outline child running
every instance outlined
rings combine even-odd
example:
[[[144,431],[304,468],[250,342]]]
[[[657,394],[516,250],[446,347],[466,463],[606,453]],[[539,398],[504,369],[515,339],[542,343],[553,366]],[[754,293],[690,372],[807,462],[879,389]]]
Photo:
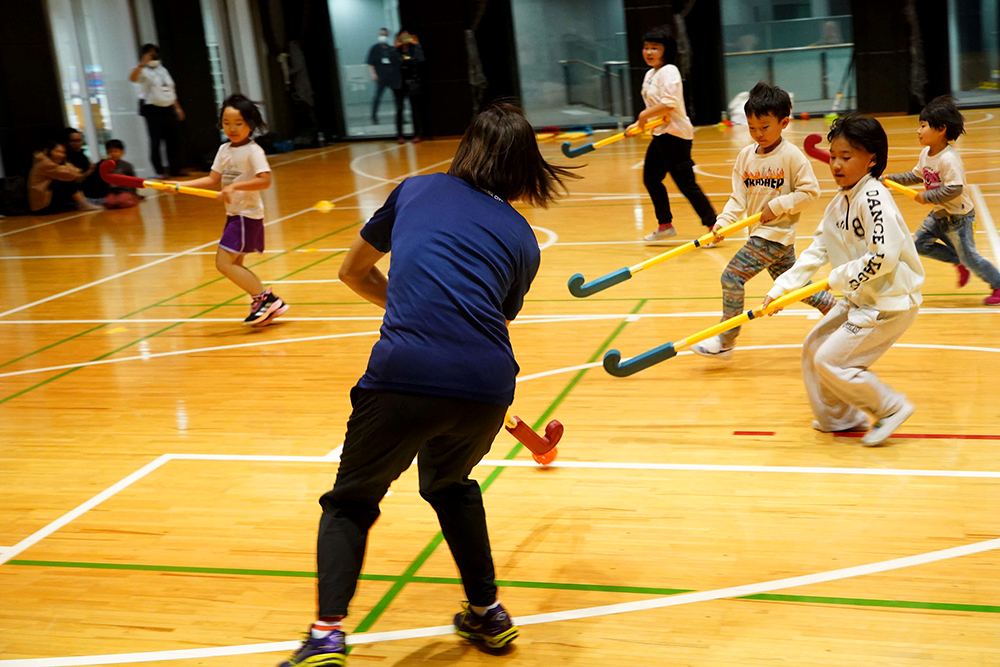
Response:
[[[829,286],[845,294],[807,336],[803,344],[802,365],[806,389],[814,415],[813,428],[823,432],[868,429],[861,442],[868,447],[883,443],[914,411],[914,406],[902,395],[883,383],[869,368],[901,337],[917,317],[925,274],[910,233],[887,188],[878,179],[887,164],[888,143],[885,131],[876,120],[851,114],[834,122],[827,137],[831,145],[830,171],[840,189],[826,210],[811,244],[790,269],[778,278],[762,305],[806,284],[819,268],[830,261]],[[876,420],[869,430],[869,414]]]
[[[705,194],[696,183],[691,156],[694,128],[686,112],[681,74],[673,63],[677,52],[676,40],[666,27],[657,27],[644,34],[643,58],[651,68],[644,77],[641,94],[646,107],[628,129],[632,133],[641,132],[649,120],[662,117],[670,121],[651,130],[653,136],[646,153],[643,171],[643,180],[654,206],[658,227],[654,232],[644,237],[646,242],[657,242],[677,235],[672,223],[672,212],[663,180],[668,172],[683,195],[687,198],[705,226],[711,228],[716,219],[715,211]]]
[[[918,140],[925,148],[921,151],[917,164],[912,171],[883,176],[904,185],[924,184],[925,191],[917,195],[916,202],[934,207],[916,233],[915,243],[918,254],[955,265],[959,273],[958,284],[961,288],[969,282],[970,271],[986,282],[993,293],[982,301],[987,306],[1000,305],[1000,272],[976,250],[973,227],[976,213],[966,191],[965,170],[960,154],[950,143],[964,133],[964,118],[954,104],[954,98],[942,96],[931,101],[921,112],[919,117]]]
[[[317,551],[319,609],[306,640],[283,666],[344,665],[346,658],[344,621],[362,569],[369,529],[380,515],[379,505],[393,481],[418,458],[420,495],[433,507],[460,573],[467,601],[453,619],[456,634],[496,650],[514,640],[519,631],[497,596],[494,568],[480,486],[468,475],[490,449],[514,395],[517,366],[506,326],[516,317],[539,266],[540,250],[527,220],[509,204],[518,198],[545,207],[570,171],[547,164],[538,150],[533,129],[517,107],[497,103],[477,115],[463,138],[448,172],[409,178],[397,186],[363,229],[344,259],[338,275],[346,286],[387,312],[365,374],[351,392],[352,408],[335,483],[322,499]],[[389,279],[375,265],[391,250],[392,260]]]
[[[760,211],[762,220],[750,228],[748,241],[731,260],[721,277],[723,296],[723,321],[741,314],[744,308],[745,283],[766,268],[774,280],[794,264],[796,227],[802,209],[820,197],[820,186],[808,160],[796,146],[782,138],[782,131],[788,126],[791,109],[791,99],[787,92],[778,87],[761,82],[752,89],[744,106],[750,133],[755,142],[741,150],[734,166],[732,178],[732,194],[714,227],[717,243],[723,239],[717,232],[724,227]],[[741,328],[737,327],[692,346],[693,351],[703,356],[726,358],[730,357]],[[834,306],[835,298],[829,291],[821,291],[804,301],[825,314]]]
[[[233,94],[224,101],[220,118],[221,128],[230,140],[219,148],[209,176],[184,182],[185,186],[214,189],[222,185],[219,196],[226,203],[227,221],[216,253],[216,267],[221,273],[253,298],[249,314],[243,322],[248,325],[261,326],[268,324],[288,310],[289,306],[269,288],[265,288],[257,275],[244,265],[245,254],[264,252],[264,206],[259,192],[271,186],[271,171],[263,149],[252,139],[253,132],[266,126],[257,105],[243,95]]]

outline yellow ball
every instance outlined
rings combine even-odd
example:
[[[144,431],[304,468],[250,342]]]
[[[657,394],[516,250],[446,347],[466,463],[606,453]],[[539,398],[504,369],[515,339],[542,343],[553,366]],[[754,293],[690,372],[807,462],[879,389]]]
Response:
[[[335,205],[331,201],[325,200],[321,200],[315,204],[313,208],[319,211],[324,212],[328,212],[334,209]]]

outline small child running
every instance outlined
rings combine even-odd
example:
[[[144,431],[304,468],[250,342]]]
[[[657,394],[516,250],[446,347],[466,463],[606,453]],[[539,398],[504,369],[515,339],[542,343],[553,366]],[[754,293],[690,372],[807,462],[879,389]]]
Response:
[[[744,308],[745,283],[766,268],[775,280],[795,263],[794,240],[801,209],[819,199],[820,186],[808,160],[798,147],[782,139],[782,131],[788,126],[791,109],[790,95],[780,88],[761,82],[754,86],[744,107],[753,143],[741,151],[734,166],[732,178],[732,195],[715,223],[716,243],[722,240],[719,230],[757,212],[761,212],[761,221],[750,228],[748,241],[734,256],[721,276],[723,295],[723,321],[741,314]],[[703,356],[726,358],[730,356],[741,328],[737,327],[693,346],[692,351]],[[835,298],[829,291],[821,291],[804,301],[825,314],[834,306]]]
[[[960,154],[950,143],[964,133],[964,119],[951,97],[941,96],[931,101],[919,115],[918,140],[925,147],[921,152],[913,171],[887,175],[883,177],[905,185],[924,184],[925,191],[917,195],[916,202],[934,206],[916,233],[915,243],[918,254],[955,265],[959,274],[958,287],[966,286],[970,276],[970,271],[989,284],[992,294],[984,299],[984,305],[993,306],[1000,305],[1000,271],[980,255],[976,249],[973,228],[975,213],[972,203],[966,191],[965,172]]]
[[[216,256],[216,268],[226,277],[253,297],[249,315],[244,320],[245,324],[259,326],[268,324],[288,310],[289,306],[269,288],[265,288],[257,275],[244,265],[245,254],[264,252],[264,206],[259,192],[271,186],[271,170],[263,150],[252,138],[253,131],[266,127],[257,105],[243,95],[233,94],[224,101],[220,118],[220,126],[231,141],[220,146],[209,176],[184,182],[184,186],[214,189],[222,185],[219,197],[226,202],[227,220]]]

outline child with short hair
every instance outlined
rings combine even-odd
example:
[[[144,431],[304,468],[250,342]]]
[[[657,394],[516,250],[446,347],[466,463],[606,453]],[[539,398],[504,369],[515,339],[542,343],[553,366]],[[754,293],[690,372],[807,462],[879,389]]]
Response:
[[[748,240],[732,259],[721,276],[723,296],[723,321],[741,314],[744,308],[745,283],[766,268],[774,280],[794,264],[796,227],[802,209],[820,198],[820,187],[809,161],[798,147],[782,138],[782,131],[788,126],[791,109],[791,100],[788,92],[760,81],[752,90],[744,107],[753,143],[743,149],[737,157],[732,174],[732,194],[713,229],[717,243],[723,239],[717,232],[723,228],[760,211],[760,222],[750,227]],[[737,327],[692,346],[692,351],[703,356],[728,358],[741,329]],[[821,291],[804,301],[825,314],[834,306],[835,298],[829,291]]]
[[[762,305],[807,284],[811,276],[823,265],[830,261],[829,286],[845,294],[804,339],[802,354],[803,377],[815,420],[812,427],[824,433],[869,427],[868,414],[876,420],[861,439],[865,446],[883,443],[915,410],[904,395],[887,386],[869,369],[907,330],[916,318],[922,298],[923,268],[909,231],[886,186],[878,180],[887,163],[888,139],[877,120],[853,114],[835,120],[827,137],[831,145],[830,171],[840,189],[826,210],[811,245],[787,272],[778,277]]]
[[[220,115],[220,126],[230,140],[219,148],[209,176],[184,182],[186,186],[213,189],[222,185],[218,196],[226,202],[227,220],[216,256],[216,268],[226,277],[253,297],[250,313],[243,322],[248,325],[261,326],[268,324],[288,310],[289,306],[269,288],[265,288],[259,278],[243,264],[245,254],[264,252],[264,209],[260,193],[271,185],[271,171],[263,149],[252,138],[254,131],[266,127],[257,105],[243,95],[233,94],[224,101]]]
[[[663,117],[669,122],[655,127],[651,131],[653,136],[646,153],[643,171],[643,180],[654,206],[658,224],[657,230],[643,238],[648,242],[657,242],[676,235],[669,200],[663,181],[668,172],[683,195],[687,198],[705,226],[709,228],[715,223],[716,213],[705,194],[696,183],[691,156],[694,128],[686,112],[681,74],[673,63],[677,52],[676,41],[670,29],[664,26],[652,29],[643,36],[643,57],[651,69],[647,71],[642,86],[642,96],[646,107],[638,116],[638,120],[627,129],[633,133],[642,131],[651,119]]]
[[[99,174],[100,165],[98,165],[98,178],[91,186],[91,190],[87,195],[99,199],[103,199],[104,208],[114,209],[134,207],[138,204],[139,198],[136,189],[132,187],[113,185],[107,184]],[[115,166],[110,173],[136,177],[135,171],[132,164],[124,160],[125,148],[122,140],[112,139],[105,142],[105,149],[108,159],[113,161]]]
[[[533,129],[519,108],[499,102],[479,113],[466,131],[447,174],[439,173],[408,178],[397,186],[363,229],[344,259],[338,277],[353,291],[386,311],[379,339],[373,347],[365,374],[351,392],[352,407],[335,484],[320,500],[323,510],[317,544],[319,610],[305,642],[283,665],[344,665],[346,658],[344,621],[362,569],[368,533],[380,513],[379,504],[391,485],[418,457],[420,495],[433,507],[459,571],[467,600],[453,621],[456,634],[496,650],[517,638],[518,630],[499,598],[480,486],[468,476],[491,447],[513,398],[518,369],[506,325],[517,316],[539,267],[540,249],[530,225],[510,203],[518,199],[545,207],[570,170],[548,164],[538,150]],[[390,251],[392,263],[389,279],[375,265]]]
[[[950,96],[940,96],[928,103],[919,115],[918,140],[924,147],[912,171],[883,176],[904,185],[924,184],[925,191],[917,195],[916,202],[934,207],[916,233],[915,243],[918,254],[955,265],[959,273],[958,286],[963,287],[969,281],[970,271],[989,284],[992,294],[984,299],[983,304],[989,306],[1000,305],[1000,271],[980,255],[976,249],[973,229],[975,214],[972,202],[965,190],[965,170],[960,154],[950,143],[964,133],[964,119]]]

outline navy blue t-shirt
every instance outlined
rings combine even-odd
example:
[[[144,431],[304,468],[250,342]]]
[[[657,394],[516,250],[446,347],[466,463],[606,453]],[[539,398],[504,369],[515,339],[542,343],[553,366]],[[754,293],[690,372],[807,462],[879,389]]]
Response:
[[[506,202],[478,190],[457,177],[441,173],[404,179],[361,231],[361,236],[380,252],[392,252],[388,278],[386,312],[378,341],[373,347],[367,370],[358,384],[361,388],[447,396],[503,405],[512,404],[518,366],[513,355],[505,320],[514,320],[539,266],[540,252],[537,241],[526,220]]]

